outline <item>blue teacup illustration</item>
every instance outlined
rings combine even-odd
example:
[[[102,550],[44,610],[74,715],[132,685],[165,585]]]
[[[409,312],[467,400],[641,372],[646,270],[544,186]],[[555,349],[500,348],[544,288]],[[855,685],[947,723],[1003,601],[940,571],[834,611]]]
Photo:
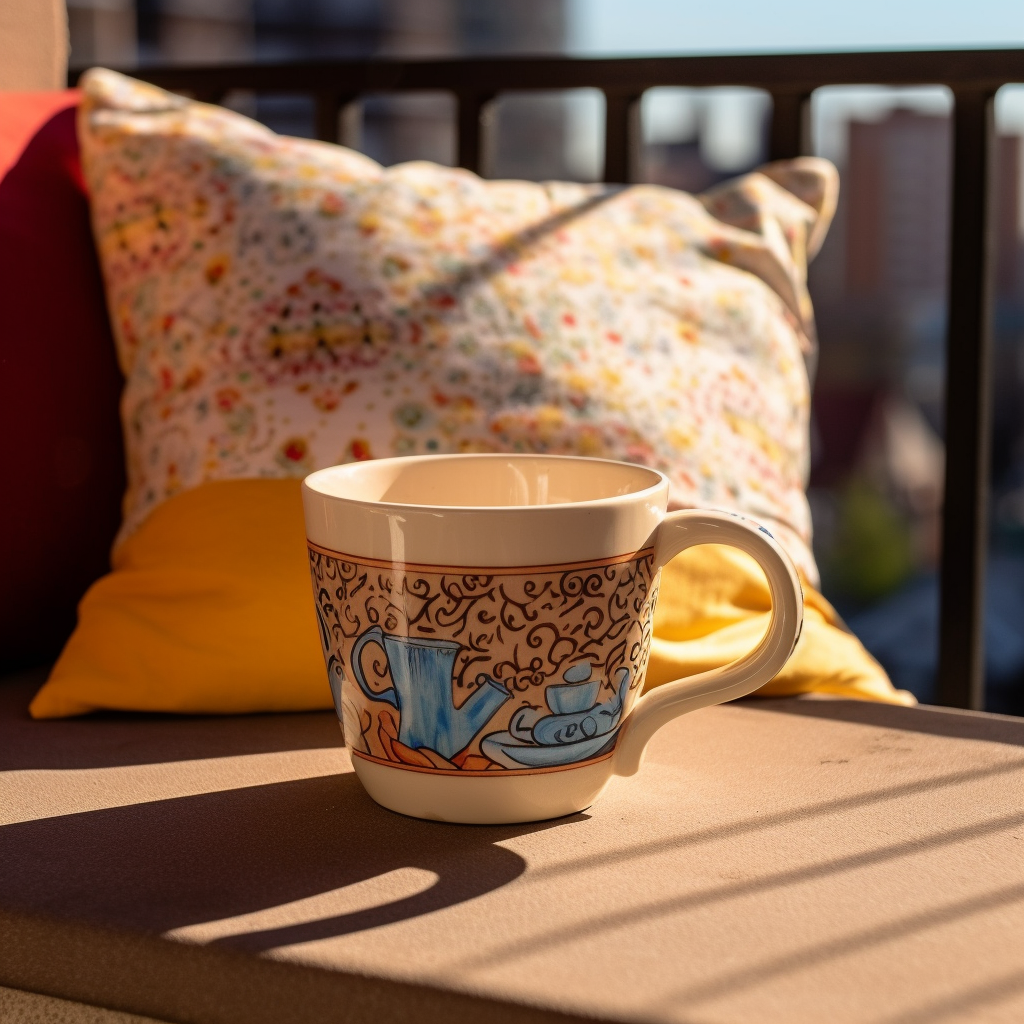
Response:
[[[585,711],[597,705],[601,684],[601,679],[590,680],[591,666],[589,662],[583,662],[569,668],[563,675],[564,683],[549,685],[545,692],[545,698],[549,708],[555,715],[573,714]]]
[[[378,626],[372,626],[361,634],[355,642],[350,657],[353,677],[366,696],[373,700],[388,703],[399,711],[399,740],[409,748],[429,748],[449,760],[468,745],[494,714],[512,695],[502,683],[486,675],[478,676],[479,686],[459,708],[454,705],[452,684],[454,664],[462,645],[451,641],[405,637],[386,633]],[[363,648],[371,641],[384,649],[392,685],[379,692],[369,688],[361,664]]]
[[[524,707],[514,713],[507,731],[486,735],[481,742],[481,751],[497,763],[510,768],[558,766],[587,760],[607,752],[614,745],[615,733],[623,714],[630,681],[629,669],[622,667],[616,673],[613,695],[606,701],[598,703],[602,680],[590,680],[591,664],[583,661],[565,671],[562,684],[550,684],[544,692],[550,714],[540,708]]]

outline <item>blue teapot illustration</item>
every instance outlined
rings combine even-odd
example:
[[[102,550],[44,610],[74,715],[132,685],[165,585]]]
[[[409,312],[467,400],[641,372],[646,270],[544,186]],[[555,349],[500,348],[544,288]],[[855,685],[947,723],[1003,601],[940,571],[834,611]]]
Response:
[[[549,713],[543,709],[529,706],[521,708],[513,714],[507,731],[486,735],[481,742],[481,752],[496,762],[510,768],[558,766],[586,760],[604,753],[614,745],[615,732],[621,721],[629,689],[630,675],[628,668],[622,667],[616,672],[613,695],[604,702],[598,702],[602,679],[591,679],[590,662],[581,662],[569,668],[563,675],[563,683],[546,686],[545,697]]]
[[[350,656],[353,677],[366,696],[373,700],[389,704],[399,711],[399,740],[412,749],[429,748],[449,760],[466,747],[494,714],[513,695],[503,684],[487,675],[477,676],[479,686],[459,708],[454,705],[452,684],[454,664],[462,645],[451,641],[391,635],[375,625],[367,629],[357,638]],[[392,685],[378,693],[368,686],[361,664],[362,649],[372,641],[384,650]]]

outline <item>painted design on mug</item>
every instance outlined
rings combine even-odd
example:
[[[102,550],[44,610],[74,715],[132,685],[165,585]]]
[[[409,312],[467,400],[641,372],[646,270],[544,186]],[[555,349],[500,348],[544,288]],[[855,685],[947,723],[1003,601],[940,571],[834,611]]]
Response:
[[[322,644],[335,704],[348,744],[355,755],[413,770],[470,773],[501,771],[535,772],[573,767],[611,755],[621,723],[637,695],[646,671],[657,586],[653,550],[601,561],[555,566],[475,569],[403,565],[348,556],[309,545],[310,566]]]

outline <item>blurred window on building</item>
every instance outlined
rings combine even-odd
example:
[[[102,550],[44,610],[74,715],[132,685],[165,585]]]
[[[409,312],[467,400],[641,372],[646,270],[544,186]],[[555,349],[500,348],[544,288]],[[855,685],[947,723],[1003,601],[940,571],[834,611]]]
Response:
[[[70,45],[69,62],[72,67],[86,67],[100,64],[120,66],[131,66],[136,62],[138,53],[136,8],[132,0],[67,0]]]
[[[698,193],[726,178],[751,170],[766,159],[771,103],[769,94],[760,90],[740,88],[693,89],[664,87],[647,90],[641,102],[642,147],[640,158],[640,180]]]
[[[594,181],[600,180],[603,168],[604,96],[596,89],[575,89],[556,92],[509,92],[499,95],[489,106],[487,113],[487,149],[484,159],[484,172],[487,177],[510,179]]]
[[[385,43],[388,33],[386,5],[376,0],[230,0],[248,6],[247,19],[251,27],[250,55],[261,62],[369,56],[378,52]],[[180,0],[156,0],[166,5]],[[397,5],[402,9],[420,5]]]
[[[159,36],[161,55],[172,61],[187,63],[215,63],[224,61],[246,59],[252,51],[253,33],[251,0],[164,0],[161,11]]]
[[[456,160],[455,99],[451,93],[418,93],[413,95],[375,94],[364,97],[359,106],[358,134],[354,134],[346,141],[383,165],[389,165],[412,160],[427,160],[451,166]]]

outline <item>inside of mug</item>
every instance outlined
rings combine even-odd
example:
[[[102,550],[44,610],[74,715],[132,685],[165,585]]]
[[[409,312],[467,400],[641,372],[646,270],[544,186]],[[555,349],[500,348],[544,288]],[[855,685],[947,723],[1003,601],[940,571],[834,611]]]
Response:
[[[349,464],[317,472],[307,479],[307,485],[323,493],[352,500],[394,504],[457,507],[519,507],[576,503],[642,492],[662,485],[665,479],[661,474],[645,467],[596,459],[533,455],[468,455],[404,458]]]

